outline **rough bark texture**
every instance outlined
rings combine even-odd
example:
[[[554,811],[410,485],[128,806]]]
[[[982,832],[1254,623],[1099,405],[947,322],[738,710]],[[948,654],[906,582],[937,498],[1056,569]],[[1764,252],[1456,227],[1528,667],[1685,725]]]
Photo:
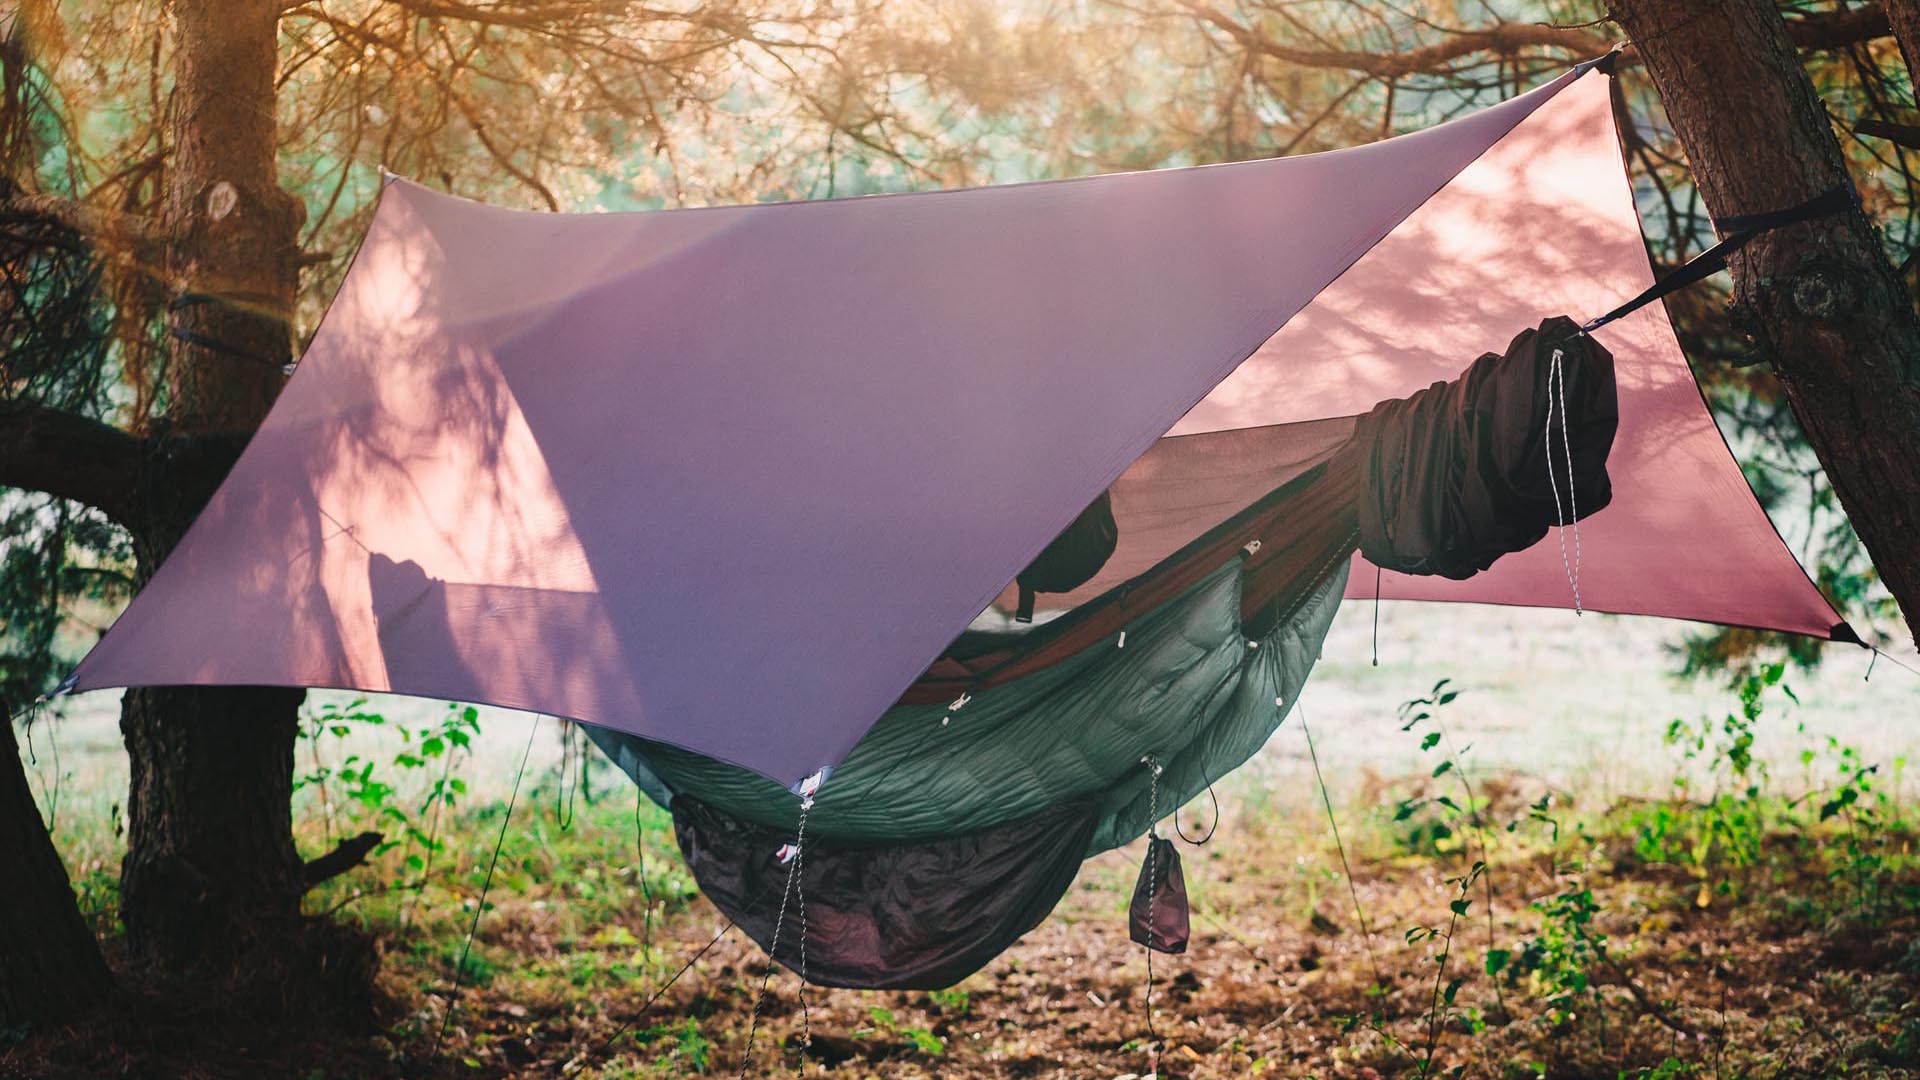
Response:
[[[174,5],[176,25],[173,159],[165,225],[172,238],[169,272],[177,291],[170,323],[175,396],[167,418],[171,439],[218,441],[255,428],[277,395],[291,346],[287,326],[297,281],[298,202],[278,188],[275,175],[274,85],[278,6],[268,0],[190,0]],[[130,951],[174,970],[225,968],[246,948],[273,941],[294,924],[305,878],[291,835],[290,798],[298,691],[267,688],[150,688],[126,693],[121,723],[131,761],[127,855],[123,868],[122,912]],[[141,577],[150,574],[176,543],[211,491],[171,460],[154,462],[131,525]]]
[[[1920,81],[1914,80],[1914,72],[1920,72],[1920,0],[1887,0],[1883,6],[1910,76],[1910,83],[1916,91],[1916,95],[1920,95]],[[1920,104],[1919,96],[1914,104]]]
[[[305,873],[291,838],[290,809],[295,715],[302,692],[277,688],[173,687],[129,691],[123,704],[122,725],[132,766],[128,818],[128,853],[122,876],[122,905],[129,949],[173,968],[217,967],[231,961],[252,927],[267,935],[283,933],[296,916]]]
[[[6,867],[6,918],[0,920],[0,1030],[26,1023],[67,1020],[101,1001],[111,988],[109,974],[91,932],[79,914],[66,871],[52,843],[30,791],[11,721],[0,720],[0,867]]]
[[[1761,234],[1732,259],[1736,317],[1772,364],[1813,449],[1910,628],[1920,626],[1920,320],[1868,216],[1857,210]],[[1783,209],[1849,180],[1826,113],[1801,66],[1781,17],[1772,0],[1728,0],[1710,5],[1683,0],[1613,0],[1613,15],[1634,39],[1685,149],[1705,205],[1717,218]]]

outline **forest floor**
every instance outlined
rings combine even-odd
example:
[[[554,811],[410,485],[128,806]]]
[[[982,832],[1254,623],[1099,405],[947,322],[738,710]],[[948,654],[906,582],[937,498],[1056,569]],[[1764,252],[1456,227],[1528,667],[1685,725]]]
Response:
[[[1694,683],[1646,711],[1578,724],[1618,677],[1590,653],[1561,671],[1539,662],[1565,724],[1535,701],[1516,705],[1457,654],[1439,661],[1469,671],[1465,693],[1407,731],[1391,705],[1342,714],[1342,685],[1361,676],[1331,656],[1309,697],[1326,787],[1292,718],[1265,752],[1219,785],[1219,828],[1205,845],[1180,844],[1194,916],[1189,952],[1154,958],[1150,1015],[1146,954],[1127,939],[1126,913],[1142,843],[1092,859],[1049,919],[985,969],[946,991],[901,993],[807,989],[783,970],[762,991],[765,955],[700,897],[679,860],[668,818],[600,762],[582,784],[577,736],[511,786],[527,729],[457,708],[381,716],[337,698],[319,701],[301,751],[297,829],[309,853],[364,827],[383,827],[396,845],[308,898],[315,918],[379,951],[379,975],[355,1025],[262,1026],[121,964],[126,993],[99,1017],[69,1030],[0,1032],[0,1078],[642,1077],[794,1074],[860,1077],[1144,1077],[1158,1040],[1160,1077],[1920,1077],[1920,853],[1903,768],[1920,686],[1877,682],[1863,705],[1857,675],[1787,676],[1808,704],[1763,679],[1737,693]],[[68,791],[55,829],[86,911],[116,955],[117,806]],[[1207,832],[1217,812],[1204,795],[1179,814],[1187,836]],[[1429,670],[1389,667],[1397,688],[1429,697]]]
[[[1353,892],[1325,835],[1279,835],[1231,813],[1207,846],[1182,846],[1195,930],[1188,954],[1155,957],[1150,1029],[1144,951],[1127,939],[1125,912],[1140,844],[1093,860],[1050,919],[994,963],[949,991],[878,992],[808,989],[783,970],[766,988],[750,1063],[745,1048],[765,968],[764,954],[725,923],[685,880],[657,813],[643,814],[651,921],[634,860],[610,857],[634,842],[631,808],[599,804],[506,848],[457,991],[452,986],[479,883],[427,889],[410,912],[398,894],[367,894],[367,925],[384,953],[371,1025],[362,1031],[221,1027],[217,1013],[150,999],[125,1017],[31,1038],[0,1052],[0,1077],[601,1077],[824,1075],[863,1077],[1144,1077],[1152,1031],[1164,1042],[1161,1077],[1920,1077],[1920,884],[1907,831],[1872,838],[1887,865],[1854,882],[1829,877],[1843,833],[1808,835],[1783,818],[1766,835],[1762,862],[1724,876],[1639,856],[1632,828],[1647,806],[1563,821],[1564,841],[1496,839],[1492,874],[1459,887],[1479,849],[1426,850],[1432,831],[1347,822]],[[481,868],[502,806],[478,809],[466,830]],[[1488,812],[1527,813],[1531,802],[1485,777]],[[1470,898],[1456,922],[1449,905]]]

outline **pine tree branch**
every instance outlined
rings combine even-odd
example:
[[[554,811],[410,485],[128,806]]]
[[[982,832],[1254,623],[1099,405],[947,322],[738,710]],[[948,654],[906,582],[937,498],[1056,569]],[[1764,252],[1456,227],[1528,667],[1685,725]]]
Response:
[[[79,414],[24,401],[0,401],[0,485],[45,493],[93,507],[121,525],[136,529],[152,524],[147,519],[151,491],[163,489],[171,493],[166,505],[192,514],[210,498],[247,445],[251,433],[158,434],[143,439]]]
[[[143,453],[143,441],[108,425],[81,415],[28,402],[0,401],[0,484],[54,495],[92,506],[124,525],[134,513]]]
[[[1534,22],[1499,22],[1487,28],[1450,30],[1432,44],[1390,52],[1299,47],[1278,42],[1202,0],[1177,0],[1193,17],[1228,36],[1249,52],[1302,67],[1353,71],[1389,80],[1415,75],[1445,74],[1455,62],[1489,56],[1512,56],[1529,49],[1554,48],[1577,58],[1599,57],[1615,46],[1615,39],[1585,26],[1566,27]],[[1801,49],[1831,49],[1887,37],[1893,32],[1886,11],[1879,2],[1858,8],[1818,13],[1786,21],[1789,38]],[[1638,63],[1630,42],[1620,62]]]
[[[0,199],[0,223],[59,225],[97,244],[140,249],[163,244],[164,233],[157,222],[144,216],[102,209],[81,202],[44,194],[15,193]]]

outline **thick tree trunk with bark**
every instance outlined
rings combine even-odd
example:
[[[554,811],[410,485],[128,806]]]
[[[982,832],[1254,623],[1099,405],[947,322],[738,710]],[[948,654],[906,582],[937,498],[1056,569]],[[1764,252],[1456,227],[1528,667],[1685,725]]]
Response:
[[[1917,100],[1911,104],[1920,104],[1920,77],[1914,73],[1920,72],[1920,0],[1886,0],[1884,8],[1910,77],[1910,84],[1915,90]]]
[[[291,838],[290,810],[295,714],[303,692],[278,688],[170,687],[129,690],[123,702],[121,722],[131,763],[127,854],[122,873],[122,910],[129,951],[174,970],[218,971],[242,953],[289,931],[305,888],[305,871]]]
[[[1769,361],[1850,519],[1911,628],[1920,628],[1920,320],[1868,216],[1855,210],[1761,234],[1731,259],[1737,319]],[[1784,209],[1848,181],[1837,139],[1772,0],[1729,0],[1708,5],[1686,0],[1613,0],[1612,14],[1632,37],[1686,152],[1705,205],[1718,218]]]
[[[97,1003],[111,990],[110,977],[91,932],[79,914],[65,869],[49,837],[30,790],[11,721],[0,718],[0,867],[6,867],[6,918],[0,920],[0,1030],[31,1022],[58,1022],[75,1016]]]
[[[170,321],[175,396],[166,421],[177,436],[221,435],[254,430],[278,393],[291,346],[287,323],[297,283],[297,237],[302,207],[277,186],[274,93],[278,7],[272,0],[184,0],[174,6],[176,24],[173,158],[164,231],[172,238],[168,271],[177,292]],[[290,798],[298,691],[262,688],[157,688],[128,691],[121,721],[132,765],[122,909],[130,951],[174,969],[203,968],[215,973],[234,961],[238,948],[261,945],[288,931],[296,918],[305,875],[291,837]],[[156,462],[129,519],[142,579],[150,574],[179,539],[209,492]]]

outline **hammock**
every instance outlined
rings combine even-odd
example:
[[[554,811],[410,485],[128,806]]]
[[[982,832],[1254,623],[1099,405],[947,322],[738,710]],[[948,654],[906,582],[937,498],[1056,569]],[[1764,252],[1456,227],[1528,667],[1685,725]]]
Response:
[[[1135,839],[1151,826],[1148,758],[1161,768],[1153,803],[1176,808],[1255,754],[1288,713],[1316,660],[1345,586],[1355,545],[1373,562],[1432,572],[1490,566],[1499,556],[1531,546],[1553,526],[1602,510],[1612,498],[1605,465],[1617,423],[1612,357],[1563,317],[1519,335],[1504,354],[1482,355],[1461,378],[1379,406],[1350,425],[1353,435],[1289,481],[1138,576],[986,651],[965,637],[912,690],[874,725],[814,799],[798,889],[810,914],[804,932],[776,935],[786,868],[774,855],[796,832],[799,805],[786,789],[746,769],[600,727],[587,734],[658,803],[672,810],[682,852],[703,893],[783,963],[817,983],[868,988],[941,988],[969,974],[1040,922],[1069,885],[1079,861]],[[1124,476],[1114,499],[1118,535],[1128,535]]]

